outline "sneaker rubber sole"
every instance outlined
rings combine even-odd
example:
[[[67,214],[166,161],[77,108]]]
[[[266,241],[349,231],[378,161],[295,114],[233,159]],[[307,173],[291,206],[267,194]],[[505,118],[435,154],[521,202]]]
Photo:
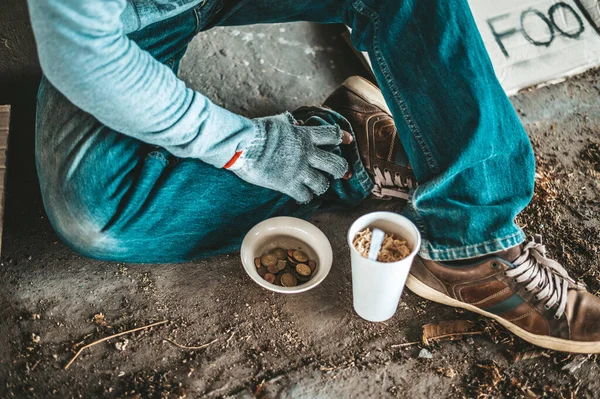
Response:
[[[412,292],[421,297],[438,303],[467,310],[490,318],[495,320],[515,335],[528,342],[537,346],[557,351],[589,354],[596,353],[600,353],[600,342],[593,342],[575,341],[530,333],[522,328],[499,316],[485,311],[475,306],[454,299],[428,286],[409,273],[406,285]]]

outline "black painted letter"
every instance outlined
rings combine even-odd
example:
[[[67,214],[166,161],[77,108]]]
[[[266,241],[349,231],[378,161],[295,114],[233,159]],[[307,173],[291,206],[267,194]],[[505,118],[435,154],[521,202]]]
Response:
[[[536,46],[543,46],[547,47],[551,44],[555,37],[553,24],[544,14],[537,10],[533,9],[528,9],[522,13],[520,19],[521,25],[521,29],[524,36],[528,41]],[[538,16],[547,26],[549,30],[550,34],[550,38],[548,41],[544,42],[537,41],[530,36],[527,31],[525,27],[525,18],[530,14]]]
[[[550,19],[557,30],[562,34],[570,38],[574,39],[578,38],[585,29],[585,27],[581,17],[579,15],[570,5],[563,2],[560,2],[555,4],[550,8],[548,12]],[[561,8],[569,12],[574,16],[578,23],[579,27],[577,31],[572,33],[564,31],[556,22],[555,17],[555,12],[560,8]]]
[[[514,35],[517,31],[515,28],[511,29],[501,32],[497,32],[493,25],[494,22],[500,19],[504,19],[511,14],[503,14],[498,16],[497,16],[487,20],[487,23],[496,41],[506,58],[509,58],[509,55],[502,41],[506,37]]]

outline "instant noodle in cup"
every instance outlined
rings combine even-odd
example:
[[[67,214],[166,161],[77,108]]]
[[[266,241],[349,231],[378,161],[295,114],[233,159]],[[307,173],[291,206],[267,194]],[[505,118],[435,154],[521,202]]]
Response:
[[[413,261],[420,247],[421,237],[415,225],[406,218],[398,214],[389,212],[374,212],[363,216],[355,221],[348,232],[348,243],[351,253],[353,297],[354,308],[358,315],[369,321],[378,322],[387,320],[394,315]],[[368,258],[370,244],[370,235],[375,228],[380,229],[386,234],[376,261]]]

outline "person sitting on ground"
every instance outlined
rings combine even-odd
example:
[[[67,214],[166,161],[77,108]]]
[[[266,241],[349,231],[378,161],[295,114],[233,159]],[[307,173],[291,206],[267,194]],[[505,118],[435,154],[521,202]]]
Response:
[[[419,296],[451,306],[467,309],[495,319],[527,342],[557,350],[588,353],[600,353],[600,300],[574,281],[558,263],[549,259],[538,236],[529,242],[514,219],[532,199],[534,180],[534,157],[529,139],[496,77],[466,0],[293,0],[27,0],[44,76],[39,93],[36,144],[36,157],[41,190],[48,217],[61,239],[83,256],[123,262],[179,262],[237,250],[245,233],[262,219],[280,215],[308,216],[330,205],[355,206],[370,195],[408,200],[403,213],[418,226],[424,240],[406,285]],[[326,101],[323,107],[302,108],[293,113],[251,119],[229,112],[187,86],[175,75],[188,44],[195,35],[216,26],[301,21],[343,23],[352,28],[352,45],[370,55],[379,88],[362,79],[352,77]]]

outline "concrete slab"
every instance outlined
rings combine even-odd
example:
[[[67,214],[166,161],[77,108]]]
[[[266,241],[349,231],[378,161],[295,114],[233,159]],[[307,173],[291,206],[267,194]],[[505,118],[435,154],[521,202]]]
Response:
[[[359,59],[354,57],[340,34],[344,31],[338,26],[329,26],[305,23],[272,24],[226,28],[216,28],[200,34],[191,44],[181,63],[180,75],[192,88],[201,92],[218,104],[238,113],[252,117],[263,116],[294,109],[304,105],[320,104],[332,90],[338,86],[345,78],[354,74],[367,74]]]
[[[334,265],[330,276],[315,290],[296,296],[274,295],[256,286],[244,273],[236,254],[177,265],[127,265],[83,259],[61,244],[45,218],[34,181],[19,182],[15,176],[9,183],[5,236],[0,275],[0,397],[140,397],[229,397],[302,398],[429,397],[522,396],[531,391],[534,395],[600,397],[600,370],[596,357],[580,359],[584,364],[571,372],[560,370],[574,359],[553,353],[514,364],[511,353],[534,349],[469,314],[426,302],[406,292],[397,314],[387,323],[374,324],[363,321],[353,314],[348,250],[345,246],[345,231],[356,217],[374,209],[401,210],[401,203],[367,203],[352,212],[318,214],[312,221],[326,233],[334,247]],[[542,175],[549,177],[521,221],[529,232],[542,232],[550,239],[550,251],[594,292],[599,291],[598,260],[600,241],[598,237],[600,114],[600,71],[594,71],[565,83],[516,96],[513,101],[534,142]],[[364,70],[337,35],[342,29],[301,23],[220,29],[202,34],[192,43],[182,65],[180,76],[218,103],[248,116],[266,115],[321,101],[346,77]],[[393,349],[393,344],[419,341],[422,324],[443,320],[464,318],[477,321],[486,332],[479,336],[429,346],[433,359],[419,358],[420,344]],[[116,348],[117,339],[91,347],[67,370],[62,369],[78,347],[95,339],[164,319],[170,323],[129,337],[125,351]],[[167,339],[192,347],[218,339],[204,350],[185,350],[170,344]],[[92,315],[104,313],[107,325],[92,324]],[[548,197],[548,183],[559,194]]]

